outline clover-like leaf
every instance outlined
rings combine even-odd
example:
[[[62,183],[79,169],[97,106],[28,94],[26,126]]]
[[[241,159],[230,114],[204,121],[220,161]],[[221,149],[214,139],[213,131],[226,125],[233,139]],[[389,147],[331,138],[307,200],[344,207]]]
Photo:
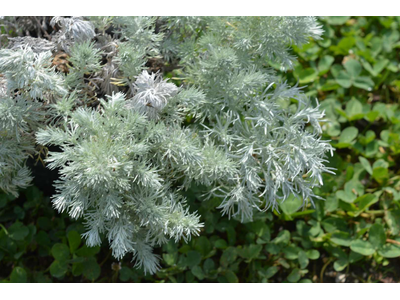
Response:
[[[351,144],[357,136],[358,134],[358,129],[355,127],[351,126],[344,129],[341,134],[338,142],[335,146],[339,148],[342,148],[350,146]]]
[[[70,231],[69,233],[68,231],[68,241],[71,253],[74,253],[78,248],[81,242],[81,238],[78,232],[74,231]]]
[[[52,248],[51,252],[54,258],[57,260],[62,262],[68,260],[70,256],[70,252],[68,246],[64,244],[58,243],[56,243]]]
[[[27,281],[27,273],[24,268],[20,267],[15,267],[12,272],[10,278],[10,282],[13,283],[26,283]]]
[[[351,120],[361,119],[364,115],[363,111],[362,110],[363,108],[361,103],[357,99],[353,98],[346,104],[346,108],[345,110],[347,117]]]
[[[359,160],[364,169],[371,175],[372,175],[372,169],[370,164],[368,160],[365,158],[361,156],[359,156]]]
[[[88,279],[93,281],[97,279],[100,275],[101,269],[99,265],[94,257],[89,257],[83,264],[83,275]]]
[[[29,231],[28,227],[24,225],[20,222],[15,222],[15,223],[11,225],[8,229],[9,234],[11,239],[18,241],[20,241],[27,237],[29,233]]]
[[[386,235],[383,226],[380,224],[377,223],[372,225],[369,231],[369,240],[370,242],[374,247],[376,249],[380,248],[385,244],[386,240]]]
[[[371,254],[375,253],[375,250],[373,246],[370,242],[362,240],[355,240],[351,242],[350,247],[353,251],[363,255],[366,256],[373,255]]]
[[[387,244],[382,247],[382,248],[378,250],[378,253],[382,256],[386,258],[392,258],[399,257],[400,255],[400,246],[392,244]]]
[[[354,79],[353,84],[356,87],[369,91],[371,91],[374,86],[374,84],[373,80],[369,77],[363,76],[359,76]]]
[[[344,63],[344,67],[350,76],[350,77],[355,78],[360,74],[362,70],[362,66],[361,65],[357,60],[353,59],[349,59]]]
[[[352,84],[352,77],[346,71],[342,70],[342,72],[341,70],[336,78],[337,83],[343,87],[346,88],[350,88]]]
[[[55,260],[50,266],[50,272],[52,276],[59,278],[65,275],[68,270],[68,266],[66,262]]]

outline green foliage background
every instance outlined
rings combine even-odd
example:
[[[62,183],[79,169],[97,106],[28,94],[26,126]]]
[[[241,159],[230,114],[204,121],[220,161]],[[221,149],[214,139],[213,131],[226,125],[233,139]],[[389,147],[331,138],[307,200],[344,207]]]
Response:
[[[257,214],[251,223],[241,224],[238,220],[224,218],[216,208],[221,200],[197,201],[203,191],[198,186],[187,191],[190,207],[199,211],[205,226],[200,236],[191,240],[188,244],[172,242],[157,250],[162,259],[163,269],[154,276],[145,276],[141,270],[136,270],[128,257],[119,263],[111,255],[108,246],[87,248],[79,235],[85,230],[80,222],[73,222],[65,215],[56,213],[47,197],[37,187],[31,187],[21,193],[18,199],[0,194],[0,281],[5,282],[323,282],[357,282],[400,281],[400,106],[400,75],[400,17],[329,17],[321,19],[325,31],[323,41],[313,41],[300,49],[295,47],[294,51],[299,60],[294,70],[281,75],[292,84],[299,83],[311,97],[318,98],[327,115],[324,127],[324,139],[329,139],[336,150],[328,165],[337,168],[337,175],[324,175],[324,185],[317,193],[326,199],[299,211],[300,200],[290,199],[280,205],[280,211]]]

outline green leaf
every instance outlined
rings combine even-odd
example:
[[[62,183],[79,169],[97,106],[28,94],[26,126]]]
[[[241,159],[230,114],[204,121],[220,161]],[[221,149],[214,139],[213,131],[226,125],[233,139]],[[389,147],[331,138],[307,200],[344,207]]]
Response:
[[[299,83],[302,84],[308,83],[313,81],[318,77],[318,73],[315,69],[311,68],[307,68],[302,70],[298,73]]]
[[[311,249],[306,251],[306,254],[309,259],[314,260],[318,259],[320,256],[320,255],[319,251],[314,249]]]
[[[78,276],[82,275],[83,269],[84,267],[82,263],[80,262],[76,262],[78,263],[73,263],[72,266],[72,272],[73,276]]]
[[[270,267],[265,270],[260,270],[259,273],[261,276],[267,279],[268,279],[274,276],[278,271],[278,267],[276,266],[272,266]]]
[[[328,72],[331,66],[334,61],[334,57],[329,55],[324,55],[319,61],[318,65],[319,75],[322,75]]]
[[[97,279],[100,275],[101,269],[99,265],[94,257],[89,257],[83,264],[83,275],[89,280],[93,281]]]
[[[256,241],[257,244],[265,244],[270,241],[271,237],[271,235],[269,227],[266,226],[262,232],[262,235],[259,236]]]
[[[371,254],[375,253],[375,250],[373,246],[370,242],[361,240],[356,240],[351,242],[350,247],[353,251],[363,255],[366,256],[373,255]]]
[[[356,78],[355,78],[353,82],[353,85],[356,87],[369,91],[371,91],[374,86],[374,84],[373,80],[369,77],[364,76],[360,76]]]
[[[197,239],[196,238],[195,250],[199,251],[203,256],[207,256],[207,254],[209,254],[212,249],[212,246],[210,242],[207,237],[203,236],[202,236]]]
[[[354,263],[362,259],[363,257],[364,256],[360,254],[353,251],[350,251],[349,258],[349,263]]]
[[[209,258],[204,261],[203,268],[206,273],[209,273],[215,269],[215,265],[214,261],[210,258]]]
[[[342,87],[347,88],[351,87],[352,83],[352,79],[351,77],[346,71],[342,70],[342,72],[341,70],[336,78],[337,83],[342,86]]]
[[[370,42],[371,44],[372,55],[375,56],[381,52],[382,48],[382,46],[383,42],[381,37],[376,36],[372,38]]]
[[[345,111],[347,116],[349,119],[350,120],[355,120],[363,118],[364,114],[362,110],[363,110],[362,104],[357,100],[357,99],[353,98],[347,103]]]
[[[20,222],[15,222],[15,223],[11,225],[8,229],[9,235],[13,240],[20,241],[27,237],[29,233],[29,230],[27,226],[25,226]]]
[[[382,256],[386,258],[392,258],[399,257],[400,255],[400,246],[395,245],[391,244],[387,244],[382,247],[382,248],[378,250],[378,253]]]
[[[336,261],[335,261],[333,266],[334,266],[335,271],[339,272],[343,270],[347,267],[348,263],[348,259],[343,258],[341,259],[340,259]]]
[[[365,169],[371,176],[373,172],[370,164],[368,160],[365,158],[361,156],[359,156],[359,160],[364,169]]]
[[[340,123],[336,121],[331,121],[333,122],[327,122],[324,126],[325,129],[326,127],[326,132],[329,136],[334,137],[339,136],[341,132],[341,128]]]
[[[215,241],[214,246],[219,249],[226,249],[227,247],[228,246],[226,241],[222,239],[217,239],[219,240]]]
[[[131,268],[125,267],[126,266],[122,267],[120,271],[119,272],[119,278],[122,282],[126,282],[130,279],[132,275],[132,271]]]
[[[269,253],[275,255],[279,253],[281,248],[277,245],[272,243],[268,243],[265,247],[265,250]]]
[[[348,256],[345,251],[341,248],[339,247],[327,246],[326,249],[331,255],[332,256],[339,259],[346,259]]]
[[[70,231],[69,233],[68,231],[68,241],[70,249],[70,252],[73,253],[77,250],[80,245],[81,241],[81,238],[78,232],[74,231]]]
[[[189,251],[187,254],[187,259],[186,261],[189,268],[191,268],[200,263],[202,258],[201,254],[197,251]]]
[[[272,242],[276,244],[288,244],[290,240],[290,232],[288,230],[284,230],[280,232],[279,232],[277,236]]]
[[[59,278],[65,275],[68,269],[68,266],[66,262],[61,262],[57,260],[55,260],[50,266],[50,272],[53,277]]]
[[[391,211],[387,211],[386,216],[386,221],[388,226],[389,226],[391,234],[396,236],[399,235],[400,231],[400,210],[398,209]]]
[[[388,180],[389,176],[388,169],[384,167],[378,167],[373,169],[372,177],[379,183],[382,184],[387,180]]]
[[[70,252],[68,248],[65,244],[57,243],[54,245],[53,246],[51,252],[52,254],[55,259],[61,262],[68,260],[70,255]]]
[[[282,210],[283,213],[289,216],[293,214],[302,206],[303,202],[303,200],[299,197],[296,198],[295,196],[291,195],[285,201],[279,205]]]
[[[336,90],[341,87],[340,86],[336,81],[337,80],[330,79],[325,82],[319,87],[317,85],[318,90],[325,91],[329,91]]]
[[[185,271],[185,278],[187,283],[191,283],[194,282],[195,278],[192,272],[191,271],[187,271],[186,273]],[[226,280],[223,282],[227,282],[225,277],[222,277]]]
[[[298,254],[301,249],[295,246],[291,245],[288,246],[283,248],[282,251],[285,255],[286,258],[290,260],[293,260],[298,258]]]
[[[375,77],[379,75],[387,65],[388,65],[389,61],[388,59],[381,59],[376,62],[373,67],[366,61],[362,61],[362,63],[364,67],[368,72]]]
[[[358,61],[353,59],[349,59],[344,63],[344,67],[347,71],[350,76],[350,77],[355,78],[360,74],[362,70],[362,66],[361,65]]]
[[[332,16],[328,17],[325,17],[326,20],[328,24],[333,25],[343,25],[351,17],[347,16]]]
[[[173,266],[176,263],[177,255],[176,253],[165,253],[162,255],[164,260],[169,266]]]
[[[204,273],[201,267],[197,265],[195,266],[191,269],[191,271],[195,277],[196,277],[200,280],[203,280],[205,277]]]
[[[370,229],[369,232],[369,241],[373,246],[376,249],[380,248],[385,244],[386,240],[386,235],[383,226],[380,224],[373,224]]]
[[[388,64],[389,62],[389,60],[385,58],[377,61],[374,65],[374,76],[376,76],[380,74]]]
[[[345,191],[349,192],[355,195],[360,196],[364,194],[364,186],[360,181],[355,178],[354,178],[347,182],[346,181],[345,188],[344,186]]]
[[[253,244],[248,245],[250,246],[246,246],[238,252],[244,258],[249,260],[257,258],[259,254],[262,249],[262,245],[258,244],[259,245]]]
[[[336,192],[336,194],[337,198],[347,203],[352,203],[356,200],[356,196],[353,192],[341,190],[340,190]]]
[[[230,247],[226,249],[221,256],[220,260],[220,264],[225,267],[232,263],[236,260],[237,255],[236,250],[234,247]]]
[[[349,247],[352,241],[352,239],[349,233],[347,232],[334,232],[332,235],[330,240],[336,244],[342,246]]]
[[[358,203],[359,203],[358,208],[358,214],[362,212],[370,206],[378,201],[379,198],[376,195],[372,194],[364,194],[364,195],[359,197],[353,202]]]
[[[309,260],[306,253],[305,252],[301,250],[298,255],[298,259],[300,266],[301,269],[305,269],[307,266],[309,262]]]
[[[228,242],[230,245],[234,245],[236,241],[236,232],[234,228],[232,227],[228,227],[226,231],[227,232]]]
[[[374,132],[370,130],[369,129],[366,133],[365,138],[365,144],[368,144],[373,141],[376,137],[376,136],[375,132]]]
[[[354,37],[345,37],[341,39],[337,45],[338,46],[332,46],[330,47],[334,52],[335,55],[348,55],[349,53],[349,52],[355,44],[356,41]]]
[[[76,254],[83,257],[88,257],[93,256],[99,252],[100,251],[100,247],[98,246],[92,247],[88,247],[85,245],[84,244],[81,248],[76,251]]]
[[[348,224],[343,219],[334,217],[327,217],[321,223],[326,232],[331,233],[335,232],[336,231],[346,231],[348,228]]]
[[[257,236],[262,237],[268,241],[269,241],[270,237],[270,230],[265,221],[258,220],[247,224],[250,231],[255,233]]]
[[[250,244],[247,249],[248,249],[248,257],[249,259],[253,259],[257,258],[261,251],[263,246],[258,244]]]
[[[372,66],[367,61],[363,60],[361,62],[365,70],[366,69],[369,73],[370,71],[371,75],[376,76],[375,72],[374,71]]]
[[[372,111],[368,112],[365,116],[365,117],[368,121],[373,122],[378,118],[379,114],[379,112],[377,111]]]
[[[352,126],[345,128],[342,132],[339,138],[339,143],[344,143],[348,144],[352,142],[357,136],[358,134],[358,129]]]
[[[230,283],[238,283],[239,281],[237,277],[234,272],[233,272],[229,270],[225,272],[225,276],[229,284]]]
[[[389,167],[389,163],[386,161],[382,159],[378,159],[378,160],[374,162],[372,168],[374,169],[380,167],[387,168]],[[381,135],[383,134],[382,132]]]
[[[12,272],[10,278],[10,282],[13,283],[27,283],[27,274],[24,268],[20,267],[15,267]]]
[[[327,212],[331,212],[336,210],[338,207],[338,199],[335,195],[331,195],[327,197],[325,203],[325,209]]]
[[[288,281],[292,283],[297,282],[299,281],[301,277],[301,273],[299,269],[298,268],[294,268],[296,269],[293,269],[287,278]]]

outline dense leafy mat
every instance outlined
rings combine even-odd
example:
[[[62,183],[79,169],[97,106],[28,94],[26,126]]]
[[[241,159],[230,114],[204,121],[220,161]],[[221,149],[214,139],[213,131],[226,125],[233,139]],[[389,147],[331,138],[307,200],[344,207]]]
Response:
[[[400,277],[400,162],[400,80],[398,76],[400,65],[400,17],[329,17],[321,20],[325,29],[324,40],[312,42],[300,49],[293,49],[300,60],[294,70],[282,75],[294,85],[297,81],[311,97],[318,98],[327,114],[323,137],[330,140],[336,151],[328,165],[337,168],[336,175],[324,175],[324,186],[316,192],[326,199],[299,211],[300,200],[290,199],[280,205],[280,210],[256,215],[253,222],[244,224],[234,219],[229,220],[216,210],[220,200],[198,201],[198,196],[203,192],[201,187],[193,187],[187,193],[191,208],[199,210],[205,225],[200,237],[192,239],[188,244],[171,242],[157,251],[163,258],[163,269],[153,276],[145,276],[141,270],[135,270],[128,257],[119,263],[112,256],[107,246],[91,248],[85,247],[80,235],[85,230],[80,222],[73,223],[64,215],[57,214],[51,206],[49,198],[37,187],[29,187],[18,199],[0,194],[0,280],[8,282],[323,282],[400,282]],[[179,71],[171,71],[168,76],[175,77]]]

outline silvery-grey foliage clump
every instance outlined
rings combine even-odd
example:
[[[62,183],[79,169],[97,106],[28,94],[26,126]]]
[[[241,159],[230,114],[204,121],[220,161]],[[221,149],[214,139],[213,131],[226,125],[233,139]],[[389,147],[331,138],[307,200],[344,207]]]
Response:
[[[29,135],[29,131],[34,124],[39,118],[37,110],[37,105],[31,103],[21,97],[12,98],[5,94],[0,94],[0,189],[15,196],[18,196],[18,188],[25,188],[29,186],[32,179],[29,169],[25,166],[25,162],[29,155],[33,153],[34,147],[34,141],[33,137]]]
[[[322,31],[314,17],[233,17],[231,18],[211,18],[208,23],[208,30],[200,36],[193,35],[189,42],[191,50],[187,53],[187,47],[184,42],[175,52],[179,53],[184,70],[183,76],[190,86],[196,87],[204,93],[201,99],[188,100],[186,104],[187,110],[198,118],[199,125],[204,127],[203,134],[225,151],[226,156],[235,161],[238,167],[234,178],[219,178],[209,196],[221,196],[223,200],[220,206],[223,213],[232,216],[239,216],[242,221],[251,220],[254,210],[276,209],[279,203],[286,200],[291,194],[302,198],[305,203],[319,197],[313,193],[313,188],[322,184],[322,172],[332,173],[331,169],[324,166],[326,152],[332,153],[333,149],[327,141],[319,140],[322,132],[319,122],[323,120],[324,115],[298,87],[290,87],[284,82],[278,82],[275,74],[262,63],[267,60],[281,63],[283,69],[292,68],[294,58],[289,52],[287,45],[293,44],[300,46],[308,41],[309,37],[320,38]],[[179,22],[173,19],[170,31],[176,26],[179,33]]]
[[[44,120],[43,104],[38,99],[49,102],[53,101],[57,97],[61,97],[67,93],[63,83],[63,78],[51,68],[50,52],[35,53],[29,46],[16,49],[0,49],[0,187],[3,191],[18,196],[18,188],[26,188],[30,183],[32,179],[30,171],[25,165],[27,158],[34,153],[35,145],[34,132]]]
[[[21,49],[27,47],[31,48],[33,52],[38,53],[50,51],[55,51],[55,44],[52,42],[42,38],[38,38],[27,36],[23,36],[25,37],[21,37],[9,38],[9,44],[8,48],[15,50],[16,49]]]
[[[50,24],[51,26],[60,25],[62,30],[58,31],[53,39],[55,40],[59,46],[59,49],[62,49],[67,52],[73,43],[79,43],[87,41],[93,39],[95,35],[94,27],[92,23],[86,20],[81,17],[76,17],[66,18],[59,16],[52,18]]]
[[[136,93],[134,97],[129,101],[127,106],[131,107],[142,114],[147,115],[151,119],[157,119],[164,108],[168,104],[168,99],[175,95],[179,91],[176,85],[172,83],[168,83],[165,79],[164,81],[161,74],[154,74],[154,73],[150,75],[147,71],[143,71],[137,78],[133,85],[136,89]]]
[[[219,151],[208,145],[202,145],[189,132],[173,122],[169,123],[157,122],[143,114],[141,109],[127,109],[127,102],[122,92],[109,96],[107,100],[100,99],[102,106],[100,111],[81,107],[73,111],[63,111],[65,118],[63,122],[57,126],[39,130],[36,136],[39,143],[46,145],[58,145],[62,152],[51,152],[46,161],[51,169],[60,168],[61,178],[56,182],[57,192],[53,199],[54,206],[59,212],[67,211],[73,219],[84,217],[88,230],[84,235],[89,246],[101,245],[101,235],[106,235],[114,255],[118,260],[131,251],[137,259],[137,263],[144,266],[145,270],[152,273],[158,268],[158,261],[151,251],[154,244],[160,245],[170,240],[188,239],[192,235],[198,235],[202,226],[196,213],[190,213],[186,207],[184,199],[171,187],[179,176],[186,176],[191,180],[201,179],[210,174],[196,175],[197,168],[213,171],[214,166],[209,165],[208,152]],[[61,101],[60,105],[65,108],[65,102],[70,99]],[[178,137],[178,143],[173,142]]]
[[[43,147],[55,144],[60,151],[50,151],[45,161],[49,169],[59,169],[60,178],[55,183],[57,191],[52,198],[54,207],[61,212],[66,212],[74,219],[83,218],[87,231],[83,234],[89,247],[99,245],[107,238],[115,258],[120,259],[130,252],[139,267],[150,273],[156,272],[160,266],[159,258],[153,254],[153,247],[174,240],[188,240],[193,235],[198,235],[203,225],[198,214],[189,210],[182,192],[193,184],[204,185],[208,190],[206,197],[219,197],[221,213],[246,221],[252,219],[254,211],[273,208],[292,195],[303,198],[304,204],[318,197],[313,192],[314,187],[322,185],[322,173],[333,171],[325,166],[325,154],[333,151],[328,141],[321,140],[323,113],[298,87],[290,87],[278,78],[267,62],[279,63],[283,70],[292,68],[295,59],[287,47],[307,43],[309,38],[320,38],[322,31],[315,18],[311,17],[92,17],[54,17],[50,25],[55,28],[50,42],[42,38],[21,37],[10,39],[7,48],[0,50],[0,189],[15,195],[30,183],[30,171],[25,166],[26,159]],[[153,73],[146,71],[149,59],[163,59],[164,63],[177,64],[181,69],[178,73],[183,84],[179,87],[164,78],[161,72]],[[60,52],[68,54],[68,63],[63,72],[57,69],[53,57]]]
[[[64,96],[67,92],[64,84],[64,80],[61,75],[54,72],[54,67],[51,66],[51,52],[48,51],[44,52],[36,53],[28,46],[16,50],[6,49],[0,50],[0,72],[3,74],[7,81],[7,88],[10,93],[15,90],[18,90],[18,94],[22,96],[26,99],[43,99],[44,101],[51,102],[53,96]]]

